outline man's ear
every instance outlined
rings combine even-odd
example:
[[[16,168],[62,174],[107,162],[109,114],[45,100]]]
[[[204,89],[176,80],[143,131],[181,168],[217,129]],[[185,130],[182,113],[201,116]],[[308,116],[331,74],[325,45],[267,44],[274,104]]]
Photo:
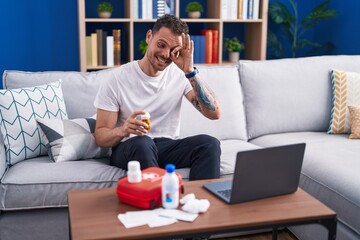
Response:
[[[152,37],[152,31],[153,30],[149,29],[146,34],[146,43],[150,44],[149,43]]]

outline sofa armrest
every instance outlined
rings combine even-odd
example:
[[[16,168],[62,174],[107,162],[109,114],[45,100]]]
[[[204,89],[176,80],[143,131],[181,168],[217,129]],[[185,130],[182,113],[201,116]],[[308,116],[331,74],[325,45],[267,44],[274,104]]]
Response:
[[[0,133],[0,184],[2,180],[2,176],[3,178],[5,171],[6,173],[7,166],[6,161],[5,150],[3,138],[1,132]]]

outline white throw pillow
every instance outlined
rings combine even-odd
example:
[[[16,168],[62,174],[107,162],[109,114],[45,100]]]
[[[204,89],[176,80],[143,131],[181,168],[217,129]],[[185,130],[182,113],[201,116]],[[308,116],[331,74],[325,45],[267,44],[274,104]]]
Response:
[[[109,156],[109,148],[102,148],[96,145],[94,135],[96,119],[92,118],[81,118],[70,120],[52,119],[36,119],[41,130],[43,140],[47,147],[49,156],[53,161],[57,162],[104,157]]]
[[[61,80],[40,86],[6,90],[0,90],[0,127],[3,135],[7,164],[10,166],[26,159],[33,158],[47,153],[44,143],[41,140],[41,136],[35,118],[44,119],[56,118],[63,119],[67,119],[67,113],[64,101],[61,85]]]

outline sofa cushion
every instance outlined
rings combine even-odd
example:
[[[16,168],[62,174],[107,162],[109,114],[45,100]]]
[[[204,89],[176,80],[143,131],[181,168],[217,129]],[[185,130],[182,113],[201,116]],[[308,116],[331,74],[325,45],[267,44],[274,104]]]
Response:
[[[359,139],[360,137],[360,106],[348,106],[350,114],[351,124],[350,123],[351,129],[351,133],[349,136],[349,138],[354,139]]]
[[[7,90],[0,90],[0,125],[3,136],[6,152],[6,160],[8,165],[12,165],[23,160],[46,154],[46,149],[38,129],[35,118],[45,118],[43,119],[55,118],[66,119],[67,115],[60,80],[55,82],[34,87],[30,87]]]
[[[330,125],[327,133],[335,134],[339,134],[350,133],[350,116],[348,106],[360,105],[360,73],[342,71],[342,70],[335,69],[331,71],[332,93],[332,104]]]
[[[94,115],[96,111],[95,107],[93,105],[94,100],[100,84],[104,79],[112,77],[112,73],[113,69],[108,69],[92,72],[82,72],[60,71],[30,72],[7,70],[3,72],[3,86],[7,89],[27,87],[45,84],[62,78],[62,87],[63,91],[69,119],[90,117]]]
[[[349,140],[347,135],[330,135],[325,132],[303,132],[301,133],[293,133],[273,134],[253,139],[251,143],[264,147],[289,144],[293,143],[306,142],[306,147],[301,177],[300,178],[300,187],[318,199],[336,212],[338,217],[338,220],[360,234],[360,196],[360,186],[359,175],[360,163],[359,159],[360,153],[360,139]]]
[[[232,176],[234,172],[237,154],[240,151],[244,151],[262,148],[251,143],[239,140],[224,140],[222,141],[221,142],[221,152],[222,150],[221,158],[220,173],[222,177],[227,177]]]
[[[209,120],[196,110],[194,106],[193,107],[185,97],[182,103],[180,137],[185,137],[198,134],[208,134],[221,140],[228,139],[234,139],[247,140],[245,116],[243,102],[243,95],[239,80],[238,69],[236,66],[200,66],[198,68],[202,78],[215,94],[221,106],[222,113],[220,120]]]
[[[109,165],[109,159],[92,159],[77,161],[70,161],[58,163],[51,162],[48,156],[43,156],[36,158],[27,160],[18,163],[9,168],[4,177],[0,186],[0,210],[13,210],[58,207],[62,207],[67,206],[67,192],[71,190],[80,189],[91,189],[111,187],[115,186],[118,179],[126,175],[126,171]]]
[[[240,79],[244,94],[244,98],[248,136],[250,139],[267,134],[286,132],[307,131],[327,131],[330,119],[332,91],[331,87],[330,72],[334,68],[357,72],[360,65],[360,56],[321,56],[319,57],[312,57],[292,59],[287,59],[259,61],[240,60]]]
[[[223,140],[219,143],[221,143],[221,152],[220,172],[220,176],[221,178],[232,177],[234,172],[236,160],[236,156],[239,151],[243,151],[256,149],[260,148],[260,147],[245,141],[241,140]],[[189,179],[189,174],[190,168],[184,168],[180,169],[177,169],[177,172],[180,173],[183,179]]]
[[[43,142],[44,142],[51,160],[58,162],[74,160],[87,159],[105,157],[109,156],[109,148],[104,148],[97,146],[94,135],[96,120],[95,118],[80,118],[69,120],[53,119],[37,119],[37,122],[40,128]]]

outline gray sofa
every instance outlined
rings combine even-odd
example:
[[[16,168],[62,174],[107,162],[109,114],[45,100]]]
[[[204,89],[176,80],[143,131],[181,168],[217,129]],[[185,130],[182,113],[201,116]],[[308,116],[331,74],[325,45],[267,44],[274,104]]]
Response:
[[[299,142],[307,143],[300,184],[303,189],[337,212],[338,217],[337,240],[360,239],[360,174],[360,140],[350,139],[345,134],[341,135],[327,134],[331,114],[332,100],[332,90],[330,78],[330,70],[335,68],[360,73],[360,56],[323,56],[317,57],[263,61],[242,61],[236,66],[199,66],[200,72],[217,95],[224,111],[221,120],[212,121],[204,118],[184,100],[182,110],[181,137],[202,133],[210,134],[220,139],[222,151],[221,160],[221,176],[226,177],[233,175],[236,153],[240,151]],[[8,167],[5,156],[4,144],[1,137],[0,152],[0,239],[65,239],[69,238],[67,203],[67,191],[77,189],[101,188],[114,186],[119,178],[125,175],[125,171],[109,166],[108,158],[91,159],[53,163],[47,155],[25,160]],[[111,77],[111,69],[91,73],[71,72],[35,72],[5,71],[3,75],[3,87],[9,89],[40,85],[62,79],[62,89],[69,119],[91,117],[95,112],[93,101],[100,82],[105,78]],[[315,224],[290,228],[301,239],[327,239],[326,230],[321,226]],[[189,169],[178,169],[186,180]]]

